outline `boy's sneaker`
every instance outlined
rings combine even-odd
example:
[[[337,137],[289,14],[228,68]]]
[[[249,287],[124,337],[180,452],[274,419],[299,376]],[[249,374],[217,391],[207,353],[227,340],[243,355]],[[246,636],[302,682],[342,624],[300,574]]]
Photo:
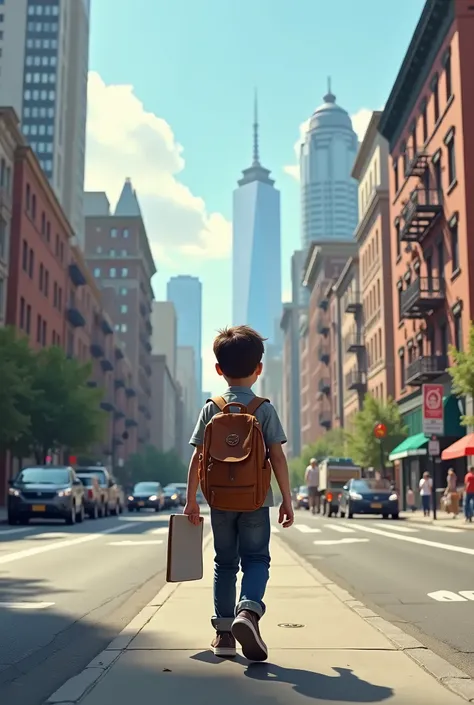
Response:
[[[234,636],[229,632],[219,632],[219,630],[211,644],[215,657],[228,658],[232,658],[236,656],[236,642]]]
[[[236,617],[232,625],[232,634],[241,645],[244,656],[251,661],[265,661],[268,657],[268,649],[260,634],[258,622],[259,618],[254,612],[247,610],[243,610]]]

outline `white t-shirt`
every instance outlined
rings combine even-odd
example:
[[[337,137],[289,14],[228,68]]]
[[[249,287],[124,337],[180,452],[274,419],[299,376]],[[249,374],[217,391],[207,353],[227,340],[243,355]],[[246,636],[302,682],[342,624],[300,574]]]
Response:
[[[424,496],[431,495],[432,489],[432,482],[431,478],[422,478],[419,483],[420,495]]]
[[[313,468],[310,464],[306,470],[305,476],[307,487],[319,487],[319,468],[317,467]]]

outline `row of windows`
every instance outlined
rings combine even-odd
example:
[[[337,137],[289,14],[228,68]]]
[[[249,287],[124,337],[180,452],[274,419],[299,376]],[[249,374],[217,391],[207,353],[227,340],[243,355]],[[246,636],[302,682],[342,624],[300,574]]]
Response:
[[[46,67],[48,66],[53,67],[57,67],[57,56],[53,55],[48,56],[28,55],[25,60],[26,66],[32,67],[35,66],[39,67],[40,66]]]
[[[128,328],[126,323],[121,323],[123,324],[115,324],[114,327],[115,331],[118,332],[125,333],[127,332]]]
[[[58,50],[58,43],[57,39],[41,38],[43,39],[37,38],[33,39],[28,37],[26,44],[28,49]]]
[[[47,72],[39,73],[25,73],[25,84],[37,84],[41,83],[43,84],[52,83],[56,83],[56,73],[53,71],[46,73]]]
[[[48,16],[59,16],[59,5],[42,5],[38,4],[36,5],[30,5],[28,8],[28,16],[35,16],[33,15],[41,16],[43,15]],[[0,0],[0,4],[3,4],[2,0]]]
[[[29,33],[58,33],[58,22],[36,22],[30,21],[27,25],[27,29]]]
[[[54,108],[48,107],[50,108],[44,107],[25,107],[23,110],[23,116],[26,120],[30,118],[53,119],[54,121],[55,113]]]
[[[33,150],[38,154],[42,154],[51,155],[53,154],[53,144],[50,140],[49,142],[31,142],[30,145]],[[51,166],[52,168],[52,163]]]
[[[119,235],[119,230],[116,228],[112,228],[110,232],[110,236],[113,238],[117,238]],[[124,238],[128,238],[129,236],[129,231],[127,228],[123,228],[125,229],[122,229],[120,235]]]
[[[25,192],[25,210],[31,220],[36,226],[37,204],[36,195],[31,193],[31,186],[27,182]],[[45,238],[48,243],[51,243],[51,223],[47,219],[44,210],[41,215],[40,230],[41,235]],[[56,234],[55,239],[55,255],[60,261],[62,265],[64,262],[64,243],[60,239],[59,234]]]
[[[108,276],[112,278],[116,278],[117,276],[117,269],[115,268],[110,268],[108,274]],[[128,277],[129,273],[129,272],[128,268],[121,268],[120,272],[120,276],[124,278]],[[94,271],[94,277],[99,279],[102,275],[101,274],[101,268],[95,268]]]
[[[24,97],[25,101],[32,101],[30,100],[36,101],[40,100],[45,101],[54,101],[56,97],[56,92],[53,90],[48,91],[46,90],[30,90],[28,89],[24,91]]]
[[[372,286],[370,290],[364,297],[363,305],[365,317],[365,321],[370,321],[376,313],[380,310],[381,306],[381,292],[380,279],[378,279],[375,285]]]
[[[41,124],[39,125],[35,124],[29,125],[24,125],[23,132],[25,136],[46,136],[44,135],[53,136],[54,134],[54,125],[52,124],[47,125]]]
[[[369,370],[382,361],[384,356],[383,346],[382,339],[382,330],[380,329],[367,341],[368,368]]]
[[[0,160],[0,188],[5,190],[9,194],[11,193],[12,181],[12,174],[11,167],[7,165],[6,160],[2,157]]]
[[[374,235],[369,242],[364,254],[361,259],[361,264],[362,274],[363,280],[368,272],[379,258],[379,232],[377,229]]]
[[[124,249],[118,251],[114,249],[110,249],[107,254],[112,257],[125,257],[129,255],[128,250]],[[102,246],[98,246],[96,249],[96,253],[99,254],[103,254],[103,250]]]

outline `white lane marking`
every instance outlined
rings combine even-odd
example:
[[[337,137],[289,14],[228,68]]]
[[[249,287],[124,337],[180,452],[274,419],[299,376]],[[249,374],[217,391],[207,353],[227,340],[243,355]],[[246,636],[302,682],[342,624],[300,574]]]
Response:
[[[69,537],[72,535],[65,532],[52,532],[48,533],[35,534],[32,538],[35,539],[48,539],[57,538],[55,539]],[[29,540],[31,539],[29,537],[25,538],[24,540]]]
[[[359,526],[359,531],[370,533],[384,537],[392,538],[398,540],[440,549],[470,555],[474,555],[474,548],[470,548],[441,543],[439,542],[431,541],[417,537],[398,534],[367,527],[368,526]]]
[[[427,530],[447,533],[454,534],[465,533],[463,529],[451,527],[440,526],[432,525],[427,526],[429,525],[423,526],[422,524],[422,528]]]
[[[459,591],[459,594],[467,599],[471,601],[474,601],[474,591],[472,590],[466,590],[468,591],[462,590],[464,591]]]
[[[415,528],[411,528],[396,524],[398,525],[390,525],[390,530],[399,531],[397,532],[406,533],[418,533],[419,530]],[[385,524],[380,523],[376,523],[376,527],[385,529]]]
[[[357,530],[348,527],[334,524],[325,524],[325,527],[334,531],[341,533],[355,533],[356,531]]]
[[[138,523],[134,524],[128,523],[126,524],[117,526],[92,534],[68,540],[60,540],[60,541],[13,553],[0,556],[0,565],[11,563],[19,560],[62,548],[81,544],[99,539],[103,536],[120,532],[129,529],[134,526],[138,526]]]
[[[144,541],[139,540],[139,541],[126,540],[119,542],[111,542],[107,545],[114,546],[135,546],[152,545],[156,545],[163,544],[163,540],[148,540],[150,541],[142,540]]]
[[[309,527],[305,525],[296,524],[295,523],[294,528],[302,533],[307,533],[305,534],[312,533],[321,533],[321,529]]]
[[[272,525],[271,528],[271,533],[275,534],[278,533],[279,533],[279,529],[276,527]]]
[[[468,601],[466,597],[464,597],[460,594],[453,592],[445,590],[440,590],[435,592],[430,593],[429,592],[427,596],[436,601],[441,602],[463,602]]]
[[[29,610],[39,610],[46,609],[50,607],[54,606],[55,602],[33,602],[29,603],[15,602],[0,602],[0,609],[4,608],[6,609]]]
[[[30,527],[26,528],[27,527],[24,528],[8,529],[0,531],[0,535],[11,535],[30,532],[32,532],[38,527]]]
[[[169,528],[167,527],[160,527],[155,529],[146,531],[146,534],[158,535],[159,534],[168,534],[169,530]]]
[[[328,545],[326,546],[333,545],[348,544],[361,543],[365,543],[371,540],[367,538],[357,538],[346,538],[330,540],[316,540],[312,542],[316,545]]]

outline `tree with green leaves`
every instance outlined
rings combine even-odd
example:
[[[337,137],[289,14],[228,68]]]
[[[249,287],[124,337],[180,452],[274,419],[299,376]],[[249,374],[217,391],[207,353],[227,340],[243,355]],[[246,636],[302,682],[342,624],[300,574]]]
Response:
[[[450,346],[450,354],[453,360],[453,364],[448,370],[452,380],[453,393],[459,397],[467,397],[474,400],[474,324],[471,322],[469,333],[468,349],[465,351],[457,350],[454,346]],[[470,426],[474,425],[474,416],[470,415],[463,415],[461,418],[461,424],[465,426]]]
[[[289,461],[291,487],[296,487],[303,484],[305,472],[311,458],[314,458],[319,461],[327,457],[345,457],[346,438],[344,430],[340,428],[336,428],[328,431],[314,443],[304,447],[300,456]]]
[[[0,449],[4,450],[16,443],[30,431],[30,422],[29,409],[34,397],[32,388],[33,368],[33,355],[26,338],[19,337],[14,328],[0,328],[0,335]]]
[[[175,451],[162,452],[152,445],[147,445],[142,452],[133,454],[125,463],[123,468],[117,468],[116,473],[117,477],[123,485],[130,488],[137,483],[146,481],[159,482],[163,487],[174,482],[186,482],[187,476],[187,468]]]
[[[347,444],[348,454],[355,463],[365,468],[371,467],[380,468],[381,462],[381,455],[380,444],[382,444],[384,467],[388,464],[388,457],[395,447],[401,443],[407,436],[408,430],[402,421],[398,406],[390,397],[386,404],[369,394],[366,394],[362,409],[355,414],[353,431],[347,434]],[[387,434],[383,441],[378,441],[374,434],[374,429],[377,423],[384,424],[387,430]]]

